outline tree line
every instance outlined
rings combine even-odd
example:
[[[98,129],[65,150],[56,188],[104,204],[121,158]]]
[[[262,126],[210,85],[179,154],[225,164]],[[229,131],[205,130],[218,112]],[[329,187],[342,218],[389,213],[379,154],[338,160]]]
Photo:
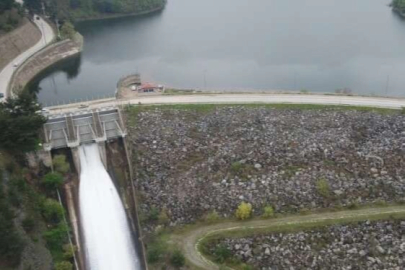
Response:
[[[54,18],[62,20],[69,20],[74,21],[74,19],[91,17],[104,14],[125,13],[131,13],[145,11],[161,7],[165,4],[166,0],[42,0],[25,0],[25,5],[31,12],[36,13],[42,12],[42,1],[44,4],[47,14]]]
[[[20,4],[17,3],[13,0],[0,0],[0,34],[2,33],[11,31],[19,25],[23,17],[23,9]]]
[[[393,0],[392,5],[393,8],[398,10],[399,12],[404,13],[405,13],[405,0]]]

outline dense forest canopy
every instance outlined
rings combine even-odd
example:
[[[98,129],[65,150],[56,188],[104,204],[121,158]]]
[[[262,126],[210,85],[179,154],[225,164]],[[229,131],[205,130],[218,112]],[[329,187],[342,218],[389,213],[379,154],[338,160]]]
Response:
[[[393,7],[397,9],[401,12],[405,12],[405,0],[393,0],[392,5]]]
[[[22,19],[23,12],[22,7],[13,0],[0,0],[0,34],[3,32],[8,32],[12,30],[17,27],[20,23]]]

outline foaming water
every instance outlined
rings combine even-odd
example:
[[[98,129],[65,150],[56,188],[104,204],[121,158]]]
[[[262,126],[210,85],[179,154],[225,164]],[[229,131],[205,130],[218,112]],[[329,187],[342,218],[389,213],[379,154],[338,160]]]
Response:
[[[141,270],[140,263],[133,244],[125,211],[123,205],[116,189],[109,175],[105,169],[101,161],[97,144],[92,144],[79,147],[81,169],[80,182],[79,199],[81,222],[83,231],[86,260],[87,266],[89,270],[111,270],[115,269],[124,270]]]

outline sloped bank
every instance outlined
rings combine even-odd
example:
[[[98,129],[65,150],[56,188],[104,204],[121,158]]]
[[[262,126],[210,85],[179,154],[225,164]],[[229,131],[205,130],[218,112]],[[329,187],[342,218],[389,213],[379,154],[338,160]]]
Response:
[[[11,32],[4,35],[0,37],[0,71],[11,61],[21,53],[34,45],[39,41],[41,37],[41,33],[37,27],[30,21],[23,19],[25,20],[24,24],[19,27]]]
[[[128,142],[136,155],[133,160],[137,189],[142,193],[141,212],[148,216],[151,211],[167,211],[170,226],[192,223],[214,212],[223,217],[233,216],[235,210],[242,201],[252,203],[255,217],[261,215],[265,206],[272,206],[276,213],[294,213],[325,208],[355,207],[366,204],[403,201],[405,186],[403,177],[404,117],[399,111],[384,111],[360,110],[352,108],[286,105],[248,105],[244,106],[208,105],[147,106],[141,105],[129,111],[128,124],[129,135]],[[149,222],[144,225],[152,231],[154,226]]]

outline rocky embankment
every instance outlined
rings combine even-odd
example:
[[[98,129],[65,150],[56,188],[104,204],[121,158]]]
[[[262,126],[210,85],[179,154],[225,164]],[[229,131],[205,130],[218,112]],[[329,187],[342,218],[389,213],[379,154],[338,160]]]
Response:
[[[405,268],[405,221],[383,221],[373,222],[367,221],[350,225],[336,225],[320,229],[313,229],[308,231],[293,233],[276,233],[236,239],[224,239],[210,245],[209,250],[217,256],[227,254],[235,259],[249,264],[260,270],[275,269],[343,269],[347,270],[364,269],[386,269],[399,270]]]
[[[157,210],[165,211],[172,225],[192,222],[215,210],[221,216],[231,216],[242,201],[252,203],[255,215],[261,215],[264,206],[271,205],[277,212],[296,212],[329,207],[355,207],[361,204],[404,201],[405,188],[405,115],[349,110],[319,109],[306,110],[296,109],[278,109],[262,107],[221,107],[214,109],[203,105],[194,109],[169,109],[165,108],[135,109],[128,114],[129,141],[133,155],[137,189],[141,194],[140,208],[146,217]]]

